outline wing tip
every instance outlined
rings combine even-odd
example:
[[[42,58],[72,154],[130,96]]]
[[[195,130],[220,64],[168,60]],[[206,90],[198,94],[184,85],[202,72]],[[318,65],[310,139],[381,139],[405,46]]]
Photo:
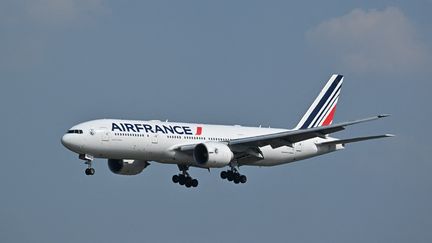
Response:
[[[388,117],[391,115],[389,114],[380,114],[376,116],[378,117],[376,118],[383,118]]]

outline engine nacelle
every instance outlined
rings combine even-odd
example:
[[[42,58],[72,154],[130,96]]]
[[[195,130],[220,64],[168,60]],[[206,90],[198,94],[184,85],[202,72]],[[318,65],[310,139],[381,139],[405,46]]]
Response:
[[[137,160],[117,159],[108,159],[108,166],[111,172],[115,174],[126,175],[136,175],[142,172],[149,164],[147,161]]]
[[[208,168],[215,167],[219,168],[228,165],[234,157],[234,154],[226,144],[214,142],[205,143],[197,144],[194,149],[193,154],[194,160],[201,166]]]

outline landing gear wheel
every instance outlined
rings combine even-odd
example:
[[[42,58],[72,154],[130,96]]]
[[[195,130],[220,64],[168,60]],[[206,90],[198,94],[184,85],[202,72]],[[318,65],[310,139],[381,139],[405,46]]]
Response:
[[[192,187],[197,187],[198,185],[198,180],[197,179],[193,179],[191,183]]]
[[[88,175],[94,175],[95,171],[95,169],[93,168],[88,168],[85,170],[85,174]]]
[[[172,179],[173,183],[179,183],[180,177],[179,179],[179,175],[173,175]]]
[[[247,177],[245,175],[241,175],[240,178],[240,182],[243,184],[247,182]]]
[[[227,177],[227,171],[223,171],[220,173],[220,177],[223,179],[226,179]]]
[[[233,181],[234,177],[234,173],[231,171],[227,171],[227,180],[229,181]]]
[[[184,175],[179,175],[179,184],[181,185],[185,185],[186,179]]]
[[[239,174],[235,174],[233,180],[235,184],[238,184],[240,181],[240,175]]]
[[[187,177],[185,182],[185,186],[188,188],[190,188],[192,185],[192,179],[189,177]]]

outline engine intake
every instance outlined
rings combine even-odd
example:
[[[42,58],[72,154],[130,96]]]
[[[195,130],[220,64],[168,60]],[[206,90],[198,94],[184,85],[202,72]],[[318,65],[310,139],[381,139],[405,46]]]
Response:
[[[227,145],[222,143],[208,142],[210,143],[205,143],[197,144],[194,149],[193,154],[195,162],[204,167],[209,168],[214,167],[218,168],[223,167],[229,164],[234,157],[233,153]]]
[[[108,166],[111,172],[115,174],[126,175],[136,175],[142,172],[149,164],[147,161],[137,160],[116,159],[108,159]]]

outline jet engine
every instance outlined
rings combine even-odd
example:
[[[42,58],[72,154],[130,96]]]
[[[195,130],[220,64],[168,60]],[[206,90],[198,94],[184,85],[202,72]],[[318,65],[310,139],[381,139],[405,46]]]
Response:
[[[124,175],[136,175],[142,172],[149,164],[147,161],[138,160],[118,159],[108,159],[108,166],[111,172],[115,174]]]
[[[204,143],[198,144],[194,147],[193,155],[195,162],[204,167],[208,168],[215,167],[219,168],[228,165],[234,157],[234,154],[226,144],[213,142]]]

